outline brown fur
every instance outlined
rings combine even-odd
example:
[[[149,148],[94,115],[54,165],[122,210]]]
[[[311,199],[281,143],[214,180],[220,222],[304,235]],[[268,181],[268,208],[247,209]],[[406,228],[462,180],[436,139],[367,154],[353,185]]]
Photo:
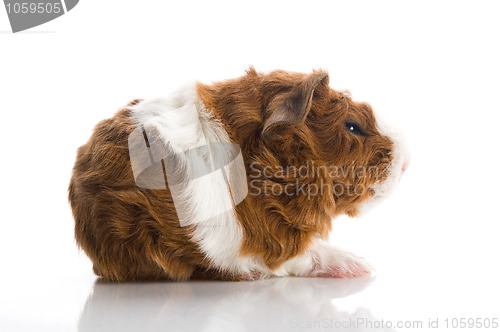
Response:
[[[369,105],[354,102],[346,95],[332,90],[328,85],[328,75],[321,70],[309,75],[279,71],[261,75],[251,68],[243,77],[210,85],[198,84],[198,94],[208,110],[223,124],[230,138],[241,147],[248,177],[250,194],[235,209],[244,233],[241,255],[250,255],[261,258],[269,268],[274,269],[289,259],[304,252],[316,233],[325,238],[331,228],[331,217],[344,213],[355,215],[357,206],[371,196],[370,189],[355,195],[342,194],[354,188],[367,188],[384,177],[391,158],[392,141],[378,132],[374,115]],[[75,220],[75,235],[77,242],[92,260],[96,274],[112,281],[159,279],[185,280],[190,278],[239,279],[237,277],[215,269],[190,239],[191,227],[180,227],[169,190],[152,190],[136,187],[131,170],[127,140],[134,127],[126,106],[113,117],[98,124],[88,142],[79,149],[69,189],[69,197]],[[268,195],[251,193],[268,188],[296,188],[308,184],[322,187],[322,195]],[[274,170],[287,167],[293,171],[283,176],[269,177],[257,174],[266,167]],[[322,170],[305,178],[293,172],[308,163]],[[362,127],[364,135],[354,135],[345,129],[345,120],[354,121]],[[357,175],[355,169],[371,167],[375,172],[369,176]],[[333,166],[345,168],[345,172],[329,173],[323,171]]]

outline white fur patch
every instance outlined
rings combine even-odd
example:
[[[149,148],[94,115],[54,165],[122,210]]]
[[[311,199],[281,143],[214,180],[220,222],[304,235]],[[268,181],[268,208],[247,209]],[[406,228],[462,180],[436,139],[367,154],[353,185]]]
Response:
[[[166,156],[160,156],[168,160],[168,153],[174,154],[171,168],[166,161],[165,166],[169,185],[181,226],[193,225],[195,229],[192,239],[213,265],[217,269],[238,274],[244,274],[258,271],[267,275],[268,270],[252,258],[240,257],[239,253],[242,241],[242,229],[235,215],[234,206],[246,196],[246,177],[244,167],[242,175],[236,161],[242,162],[241,154],[236,157],[234,161],[224,166],[224,172],[213,165],[222,165],[232,158],[229,143],[229,138],[221,123],[210,114],[198,97],[195,83],[183,87],[169,97],[143,101],[131,107],[133,118],[148,137],[150,145],[155,145],[151,141],[156,139],[160,140],[167,151]],[[204,175],[186,180],[183,176],[200,173]],[[245,183],[245,188],[231,186],[232,183],[241,183]],[[203,174],[205,170],[214,170],[211,173]],[[173,177],[178,181],[170,181]]]
[[[320,238],[315,238],[310,247],[304,254],[294,257],[283,264],[272,273],[278,276],[284,276],[289,275],[305,277],[313,277],[317,276],[326,277],[348,277],[365,275],[369,273],[372,269],[368,263],[362,258],[338,248],[332,246],[327,242]]]
[[[381,134],[387,136],[393,142],[392,159],[391,163],[389,167],[386,179],[382,182],[377,184],[370,189],[374,189],[374,195],[366,202],[360,205],[357,209],[362,215],[367,212],[372,208],[390,195],[394,190],[396,188],[403,173],[403,166],[409,162],[409,155],[403,135],[393,128],[384,122],[378,120],[378,129]]]

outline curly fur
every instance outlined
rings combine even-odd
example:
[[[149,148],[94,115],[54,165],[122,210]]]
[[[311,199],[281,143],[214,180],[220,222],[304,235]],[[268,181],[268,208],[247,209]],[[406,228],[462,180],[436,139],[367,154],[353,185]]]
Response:
[[[363,260],[328,245],[324,240],[331,229],[331,219],[340,214],[356,215],[363,204],[383,194],[376,191],[388,180],[400,176],[405,159],[395,139],[381,132],[370,105],[354,102],[347,94],[330,89],[327,72],[319,71],[307,74],[276,71],[266,74],[258,73],[252,68],[242,77],[209,85],[197,83],[193,91],[201,112],[207,112],[207,126],[221,126],[230,141],[240,146],[246,170],[249,193],[235,208],[231,218],[223,221],[231,224],[231,231],[214,230],[195,223],[181,227],[169,189],[143,189],[135,183],[128,150],[128,137],[138,125],[137,114],[147,101],[135,100],[117,112],[115,116],[98,124],[88,142],[79,148],[69,188],[69,197],[75,221],[75,235],[77,242],[93,262],[95,273],[105,279],[115,281],[158,279],[184,280],[191,278],[204,278],[230,280],[250,279],[285,275],[345,277],[368,273],[370,268]],[[352,133],[346,127],[346,123],[354,123],[362,129],[362,133]],[[322,189],[319,194],[305,194],[304,188]],[[223,236],[232,241],[233,247],[223,247]],[[203,240],[215,234],[209,247]],[[216,257],[232,260],[231,264],[225,264]],[[308,167],[307,175],[300,173]]]

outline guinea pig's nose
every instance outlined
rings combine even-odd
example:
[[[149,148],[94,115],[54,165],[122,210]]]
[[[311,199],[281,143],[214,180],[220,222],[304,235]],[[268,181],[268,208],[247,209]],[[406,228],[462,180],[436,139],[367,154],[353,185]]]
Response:
[[[404,173],[407,169],[409,165],[409,164],[408,162],[404,162],[402,166],[402,173]]]

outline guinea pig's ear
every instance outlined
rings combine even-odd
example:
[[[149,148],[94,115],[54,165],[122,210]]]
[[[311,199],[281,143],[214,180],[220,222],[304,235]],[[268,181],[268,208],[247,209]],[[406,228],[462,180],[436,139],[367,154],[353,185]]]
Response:
[[[263,125],[262,134],[263,137],[268,137],[273,128],[274,128],[280,125],[297,125],[304,121],[311,107],[313,95],[316,88],[319,84],[328,85],[329,81],[328,73],[324,71],[314,71],[313,73],[307,76],[301,81],[293,87],[291,91],[279,94],[270,102],[267,108],[267,114],[269,114]]]

